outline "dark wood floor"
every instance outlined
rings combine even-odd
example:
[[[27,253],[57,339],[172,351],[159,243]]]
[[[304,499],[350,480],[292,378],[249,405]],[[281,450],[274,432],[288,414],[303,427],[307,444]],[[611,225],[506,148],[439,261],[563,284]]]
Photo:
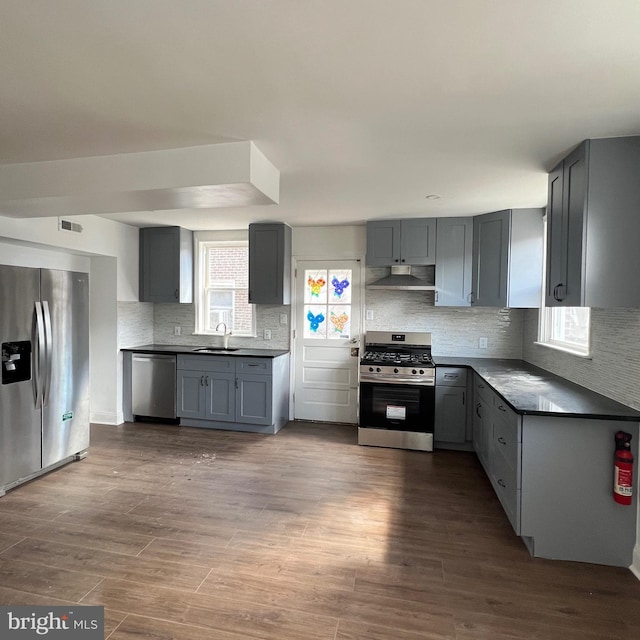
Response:
[[[405,640],[422,638],[468,640],[581,640],[640,637],[640,582],[626,569],[532,559],[513,533],[474,454],[451,452],[426,453],[357,447],[354,428],[293,422],[275,436],[138,424],[118,427],[93,426],[90,456],[12,491],[0,500],[0,604],[100,604],[106,606],[106,636],[112,640],[140,639]]]

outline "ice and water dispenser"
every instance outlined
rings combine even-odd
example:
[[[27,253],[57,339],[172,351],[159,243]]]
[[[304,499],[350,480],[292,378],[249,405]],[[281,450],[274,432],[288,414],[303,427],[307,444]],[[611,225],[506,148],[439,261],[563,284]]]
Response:
[[[27,381],[31,379],[31,341],[18,341],[16,342],[6,342],[2,343],[2,384],[10,384],[23,381]]]

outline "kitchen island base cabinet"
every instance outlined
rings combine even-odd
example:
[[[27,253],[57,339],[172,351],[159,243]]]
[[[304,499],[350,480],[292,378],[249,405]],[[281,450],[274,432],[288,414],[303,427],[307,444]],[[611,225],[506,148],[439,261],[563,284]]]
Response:
[[[274,358],[220,356],[200,356],[178,355],[178,371],[177,406],[181,425],[186,426],[266,433],[276,433],[288,422],[289,408],[289,356],[285,355]]]

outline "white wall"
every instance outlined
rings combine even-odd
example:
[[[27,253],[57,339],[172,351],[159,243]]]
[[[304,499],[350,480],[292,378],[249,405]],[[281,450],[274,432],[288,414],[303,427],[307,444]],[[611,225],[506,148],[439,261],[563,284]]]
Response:
[[[56,249],[70,254],[89,256],[94,255],[115,257],[117,261],[117,299],[123,301],[138,301],[138,228],[94,216],[75,216],[68,219],[83,226],[82,233],[59,230],[57,217],[23,219],[0,217],[0,241],[22,241],[35,248]]]
[[[91,394],[91,421],[118,425],[122,420],[122,367],[118,347],[117,322],[117,300],[138,301],[138,228],[93,216],[75,216],[71,220],[83,226],[82,234],[58,230],[58,218],[19,219],[0,217],[0,263],[46,268],[53,268],[89,272],[90,278]]]

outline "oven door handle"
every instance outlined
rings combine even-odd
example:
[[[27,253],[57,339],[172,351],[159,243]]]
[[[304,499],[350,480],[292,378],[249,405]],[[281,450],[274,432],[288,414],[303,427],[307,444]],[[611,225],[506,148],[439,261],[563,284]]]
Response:
[[[435,386],[435,378],[426,379],[422,379],[411,376],[399,378],[400,377],[370,376],[361,376],[360,381],[362,383],[377,383],[384,384],[407,385],[407,384],[417,386]]]

